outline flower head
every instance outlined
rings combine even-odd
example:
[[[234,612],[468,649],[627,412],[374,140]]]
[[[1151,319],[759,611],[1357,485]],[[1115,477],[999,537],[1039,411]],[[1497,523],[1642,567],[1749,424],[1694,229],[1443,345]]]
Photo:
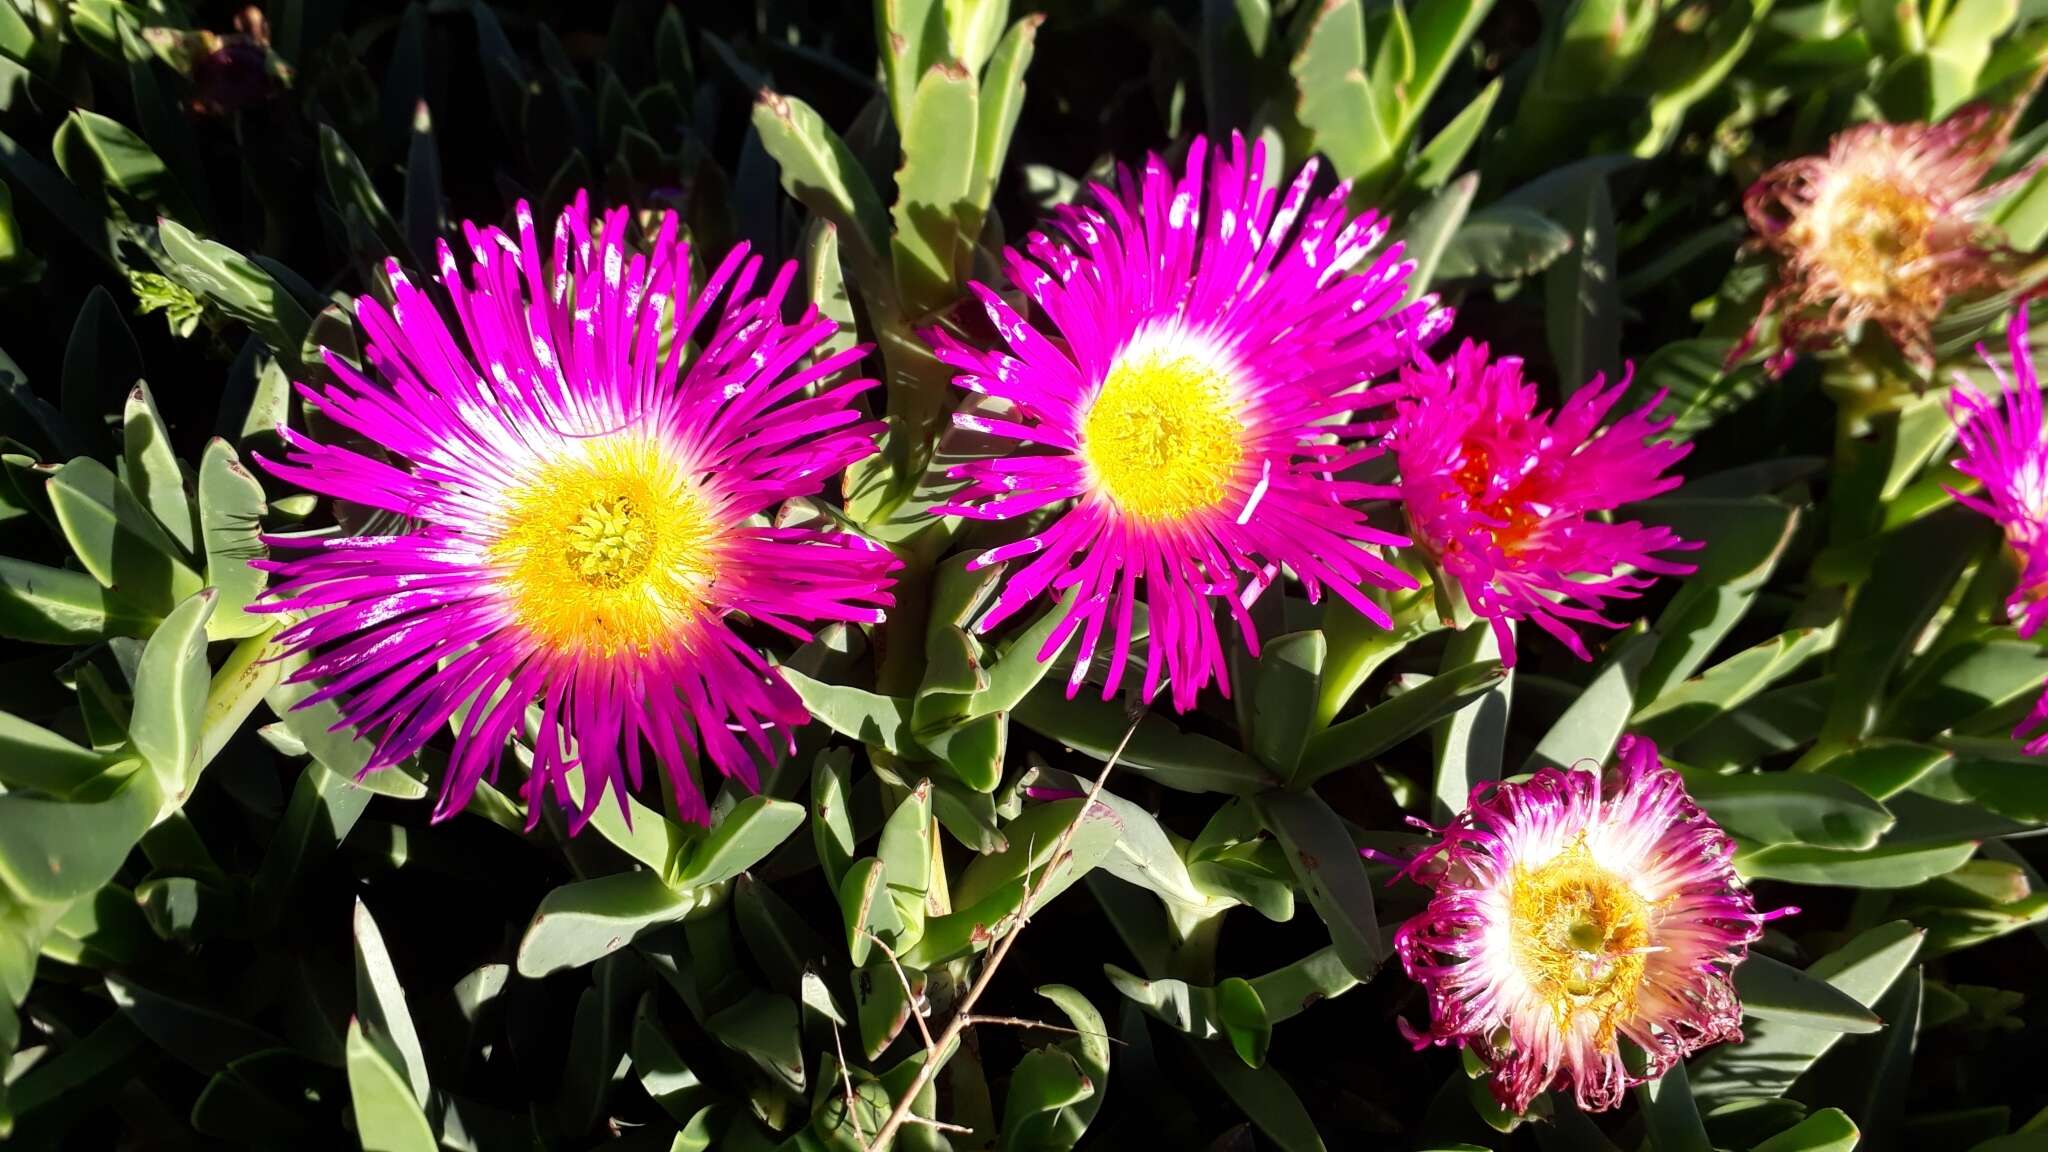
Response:
[[[647,759],[664,770],[685,818],[708,816],[691,764],[700,757],[752,787],[779,729],[807,720],[801,701],[733,622],[738,619],[803,639],[803,621],[876,621],[887,603],[891,554],[855,536],[762,521],[783,501],[817,492],[827,479],[872,451],[877,428],[850,405],[871,380],[840,381],[862,350],[809,359],[835,325],[810,308],[792,323],[783,319],[792,266],[755,294],[761,261],[735,249],[692,291],[689,250],[669,215],[646,253],[629,251],[627,210],[606,213],[594,235],[587,200],[580,194],[558,223],[545,264],[527,204],[517,206],[518,234],[464,225],[472,262],[466,281],[445,241],[439,248],[440,279],[459,340],[435,302],[392,264],[393,305],[357,301],[376,381],[329,353],[334,385],[302,394],[331,421],[366,443],[346,448],[281,428],[291,453],[269,469],[303,488],[403,517],[412,526],[394,534],[280,538],[269,611],[309,613],[279,637],[311,658],[292,679],[322,682],[307,702],[337,699],[343,722],[376,746],[365,772],[403,760],[454,719],[454,744],[435,816],[459,810],[535,705],[529,820],[547,789],[569,807],[568,772],[583,774],[579,828],[610,788],[639,787]]]
[[[1195,143],[1179,178],[1159,158],[1055,212],[1053,236],[1037,233],[1005,255],[1009,278],[1036,305],[1042,321],[1026,320],[987,287],[974,286],[1005,346],[979,349],[942,330],[931,334],[938,358],[958,371],[958,385],[985,398],[955,421],[1029,450],[953,468],[964,487],[942,513],[998,521],[1064,505],[1036,532],[977,556],[975,566],[1021,561],[975,628],[986,631],[1038,600],[1070,593],[1074,599],[1038,656],[1047,660],[1080,631],[1070,693],[1078,690],[1107,634],[1106,698],[1122,681],[1140,600],[1150,612],[1145,697],[1170,679],[1175,707],[1186,710],[1212,678],[1229,691],[1216,610],[1228,611],[1254,653],[1258,644],[1247,608],[1285,565],[1315,598],[1324,587],[1382,624],[1388,617],[1361,590],[1412,583],[1373,549],[1406,541],[1369,525],[1356,503],[1394,495],[1391,489],[1337,477],[1379,450],[1352,442],[1365,431],[1355,413],[1385,403],[1390,389],[1371,385],[1449,324],[1432,299],[1400,308],[1411,267],[1394,247],[1360,267],[1387,232],[1384,219],[1347,215],[1344,187],[1312,200],[1313,162],[1283,191],[1265,182],[1265,147],[1234,138],[1228,147]]]
[[[2041,391],[2030,351],[2027,310],[2023,307],[2008,327],[2008,344],[2013,380],[1979,348],[2000,385],[2002,395],[1996,399],[1984,395],[1959,374],[1949,402],[1963,452],[1955,468],[1983,485],[1979,492],[1954,491],[1960,501],[1995,520],[2022,566],[2016,586],[2007,601],[2007,611],[2022,637],[2033,637],[2048,620],[2048,431],[2044,431]],[[2014,734],[2019,738],[2048,726],[2048,693],[2044,695]],[[2032,754],[2048,751],[2048,731],[2037,731],[2026,748]]]
[[[1678,773],[1662,765],[1651,741],[1624,736],[1613,771],[1545,768],[1525,781],[1476,786],[1469,804],[1403,872],[1435,891],[1426,909],[1399,929],[1394,942],[1409,976],[1426,988],[1432,1021],[1426,1034],[1402,1027],[1419,1046],[1456,1043],[1471,1048],[1490,1065],[1494,1095],[1507,1109],[1523,1112],[1541,1091],[1570,1084],[1581,1107],[1596,1110],[1618,1105],[1625,1088],[1654,1078],[1705,1045],[1740,1039],[1741,1008],[1729,976],[1772,914],[1760,914],[1732,866],[1732,841],[1688,796]],[[1625,1037],[1644,1051],[1647,1065],[1638,1075],[1627,1070],[1618,1042]]]
[[[165,61],[190,79],[193,93],[188,106],[196,113],[215,116],[254,107],[275,97],[289,85],[294,75],[291,67],[273,51],[267,19],[259,6],[247,5],[234,14],[232,33],[153,26],[142,29],[142,36]]]
[[[1590,515],[1672,490],[1682,480],[1664,474],[1689,452],[1689,445],[1653,439],[1670,424],[1652,416],[1661,396],[1602,430],[1601,423],[1629,387],[1626,379],[1608,387],[1600,377],[1574,393],[1556,413],[1537,413],[1537,388],[1523,379],[1519,358],[1489,359],[1487,346],[1467,342],[1441,364],[1421,358],[1405,371],[1392,434],[1407,518],[1417,543],[1462,593],[1474,613],[1492,622],[1506,664],[1516,660],[1510,621],[1531,619],[1585,660],[1590,655],[1573,624],[1619,625],[1603,615],[1608,599],[1635,597],[1653,581],[1637,572],[1680,576],[1694,568],[1658,558],[1661,551],[1696,547],[1665,528],[1633,522],[1607,523]]]
[[[1987,228],[1987,210],[2029,173],[1979,188],[2006,143],[2011,121],[2003,110],[1972,105],[1938,124],[1862,124],[1834,136],[1825,155],[1798,158],[1769,169],[1744,195],[1744,208],[1758,245],[1778,261],[1779,279],[1767,297],[1761,315],[1781,317],[1779,346],[1771,370],[1782,371],[1799,352],[1822,348],[1867,322],[1876,322],[1911,360],[1932,362],[1931,328],[1951,296],[2004,287],[2008,281],[2004,250]]]

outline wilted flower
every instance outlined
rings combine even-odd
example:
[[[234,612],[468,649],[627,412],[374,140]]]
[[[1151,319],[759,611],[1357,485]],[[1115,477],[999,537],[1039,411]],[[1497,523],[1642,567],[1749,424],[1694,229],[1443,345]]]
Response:
[[[1347,214],[1344,187],[1311,201],[1312,162],[1283,193],[1265,181],[1265,146],[1234,138],[1229,148],[1196,141],[1178,180],[1160,158],[1054,213],[1057,239],[1037,232],[1005,258],[1010,280],[1039,307],[1046,329],[1019,316],[986,286],[974,288],[1006,346],[984,351],[942,331],[929,337],[961,387],[1000,402],[998,412],[963,411],[955,422],[1029,448],[1013,456],[958,465],[951,474],[968,484],[941,513],[1001,521],[1073,501],[1035,532],[975,557],[975,567],[1026,557],[975,627],[985,632],[1040,598],[1074,589],[1073,603],[1038,655],[1047,660],[1080,629],[1070,693],[1077,690],[1108,631],[1107,698],[1125,672],[1137,602],[1150,609],[1144,696],[1170,679],[1175,707],[1188,709],[1211,678],[1229,691],[1216,609],[1225,609],[1256,652],[1249,606],[1285,565],[1315,598],[1324,587],[1382,624],[1388,617],[1360,589],[1411,583],[1370,546],[1400,546],[1404,539],[1369,526],[1357,503],[1394,492],[1337,476],[1379,451],[1353,442],[1364,430],[1353,414],[1384,403],[1392,389],[1370,385],[1447,327],[1448,315],[1430,300],[1400,309],[1411,267],[1394,247],[1353,273],[1387,233],[1383,218]]]
[[[1665,527],[1595,519],[1593,514],[1670,491],[1682,480],[1664,474],[1688,453],[1689,445],[1653,439],[1670,424],[1652,416],[1662,396],[1604,429],[1599,425],[1629,387],[1627,379],[1609,386],[1599,377],[1573,394],[1555,414],[1537,412],[1537,389],[1523,378],[1520,358],[1489,359],[1488,346],[1467,341],[1442,364],[1423,358],[1405,370],[1392,435],[1408,522],[1417,543],[1462,593],[1473,613],[1492,622],[1504,663],[1514,664],[1515,647],[1509,621],[1530,619],[1585,660],[1590,655],[1573,624],[1619,625],[1602,614],[1609,599],[1635,597],[1654,580],[1637,572],[1682,576],[1694,567],[1657,558],[1663,550],[1696,548]]]
[[[609,788],[639,787],[646,758],[664,770],[684,818],[708,817],[690,764],[699,756],[753,788],[779,729],[808,719],[799,697],[730,622],[738,617],[804,639],[804,620],[879,621],[894,558],[857,536],[757,521],[872,452],[877,431],[851,404],[873,381],[834,379],[861,358],[861,348],[809,360],[836,324],[809,308],[793,324],[782,320],[793,265],[754,295],[760,260],[737,248],[692,292],[689,247],[666,216],[648,253],[627,250],[628,210],[611,210],[593,236],[587,200],[580,194],[558,224],[545,265],[527,204],[517,205],[518,234],[464,225],[473,264],[466,284],[445,241],[437,254],[455,336],[434,301],[389,265],[395,303],[357,302],[377,383],[328,354],[336,385],[304,396],[334,423],[389,453],[396,463],[280,429],[293,452],[270,470],[307,489],[406,518],[416,526],[397,534],[271,539],[298,556],[264,564],[278,575],[268,610],[313,612],[279,637],[313,657],[292,679],[322,682],[306,703],[337,698],[343,722],[377,745],[365,772],[404,760],[461,713],[436,818],[458,811],[538,704],[532,772],[525,788],[531,821],[547,788],[569,806],[568,771],[582,769],[581,826]]]
[[[2041,392],[2029,345],[2027,310],[2023,307],[2007,329],[2012,380],[1985,353],[1985,361],[2000,383],[2001,397],[1986,397],[1959,375],[1949,403],[1963,452],[1955,467],[1982,484],[1981,493],[1955,491],[1958,500],[1992,518],[2001,527],[2022,568],[2006,609],[2022,637],[2033,637],[2048,620],[2048,432],[2044,432]],[[2032,754],[2048,751],[2048,694],[2044,695],[2013,735],[2023,739],[2035,732],[2026,748]]]
[[[1931,363],[1930,329],[1949,299],[1961,294],[2004,287],[2009,281],[2006,252],[1987,226],[1988,209],[2032,170],[1986,187],[1980,186],[2005,146],[2011,121],[2004,110],[1972,105],[1938,124],[1862,124],[1834,136],[1825,155],[1802,157],[1771,168],[1746,192],[1743,205],[1758,246],[1777,258],[1779,280],[1766,297],[1760,318],[1779,317],[1779,346],[1770,361],[1772,372],[1782,371],[1801,352],[1823,348],[1866,322],[1877,322],[1909,359]],[[1755,340],[1755,329],[1734,354],[1743,355]]]
[[[1426,909],[1399,929],[1394,943],[1406,969],[1427,991],[1432,1024],[1425,1034],[1401,1024],[1418,1047],[1454,1043],[1469,1047],[1489,1064],[1495,1098],[1519,1114],[1544,1090],[1570,1084],[1581,1107],[1596,1110],[1616,1106],[1628,1086],[1652,1080],[1704,1045],[1741,1039],[1741,1009],[1730,975],[1773,914],[1760,914],[1731,863],[1732,841],[1690,798],[1678,773],[1662,765],[1652,742],[1626,735],[1606,781],[1598,770],[1545,768],[1524,782],[1486,783],[1474,788],[1468,807],[1437,833],[1442,837],[1413,858],[1402,873],[1435,890]],[[1630,1073],[1619,1047],[1623,1037],[1640,1047],[1647,1058],[1641,1073]]]
[[[259,7],[250,4],[235,14],[232,33],[222,34],[206,29],[186,29],[158,26],[145,28],[142,35],[161,59],[191,80],[193,92],[189,105],[194,112],[217,116],[257,105],[279,94],[289,84],[293,69],[271,50],[267,18]]]

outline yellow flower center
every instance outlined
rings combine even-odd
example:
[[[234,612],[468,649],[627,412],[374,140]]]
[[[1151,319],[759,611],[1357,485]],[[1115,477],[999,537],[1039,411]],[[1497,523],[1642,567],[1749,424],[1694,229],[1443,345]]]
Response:
[[[597,652],[646,651],[673,635],[680,618],[700,608],[716,576],[719,526],[706,500],[654,442],[628,435],[593,445],[579,457],[550,465],[531,483],[509,494],[505,531],[490,551],[502,568],[519,623],[553,649]]]
[[[1652,905],[1635,891],[1626,877],[1610,871],[1594,860],[1581,838],[1540,868],[1515,870],[1509,893],[1509,918],[1515,959],[1533,988],[1550,1005],[1561,1030],[1582,1010],[1598,1015],[1600,1041],[1610,1040],[1617,1023],[1632,1014],[1646,963]]]
[[[1817,263],[1828,270],[1849,294],[1869,298],[1884,298],[1899,294],[1911,279],[1909,267],[1929,254],[1936,209],[1926,196],[1895,181],[1868,174],[1853,174],[1834,180],[1818,194],[1810,212],[1809,237],[1801,239]]]
[[[1220,505],[1227,493],[1227,483],[1243,459],[1243,429],[1229,379],[1213,364],[1184,352],[1160,349],[1127,352],[1113,366],[1082,423],[1081,450],[1100,487],[1123,513],[1146,522],[1168,521]]]

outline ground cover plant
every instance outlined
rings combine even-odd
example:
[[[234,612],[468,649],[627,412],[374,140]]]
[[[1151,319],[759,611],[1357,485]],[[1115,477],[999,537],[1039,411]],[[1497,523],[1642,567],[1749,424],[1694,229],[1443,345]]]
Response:
[[[0,1145],[30,1149],[1519,1149],[1792,1152],[2048,1149],[2048,1091],[2038,1074],[2048,902],[2039,832],[2048,821],[2048,448],[2027,301],[2048,278],[2048,5],[2034,0],[772,0],[733,2],[0,0],[0,1099]]]

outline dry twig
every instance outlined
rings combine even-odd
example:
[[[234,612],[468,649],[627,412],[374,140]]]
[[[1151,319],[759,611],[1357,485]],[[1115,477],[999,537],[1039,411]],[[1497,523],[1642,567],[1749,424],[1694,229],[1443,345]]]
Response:
[[[971,1010],[989,985],[1029,920],[1032,911],[1069,850],[1081,825],[1095,806],[1109,776],[1135,732],[1143,716],[1134,717],[1090,789],[1079,812],[1063,831],[1043,869],[1028,887],[1014,925],[995,942],[988,961],[959,1003],[952,1019],[937,1041],[935,1053],[928,1057],[872,1141],[866,1144],[865,1152],[881,1152],[907,1121],[930,1125],[933,1121],[910,1114],[915,1100],[933,1080],[941,1064],[941,1058],[958,1041],[964,1029],[977,1020]]]

